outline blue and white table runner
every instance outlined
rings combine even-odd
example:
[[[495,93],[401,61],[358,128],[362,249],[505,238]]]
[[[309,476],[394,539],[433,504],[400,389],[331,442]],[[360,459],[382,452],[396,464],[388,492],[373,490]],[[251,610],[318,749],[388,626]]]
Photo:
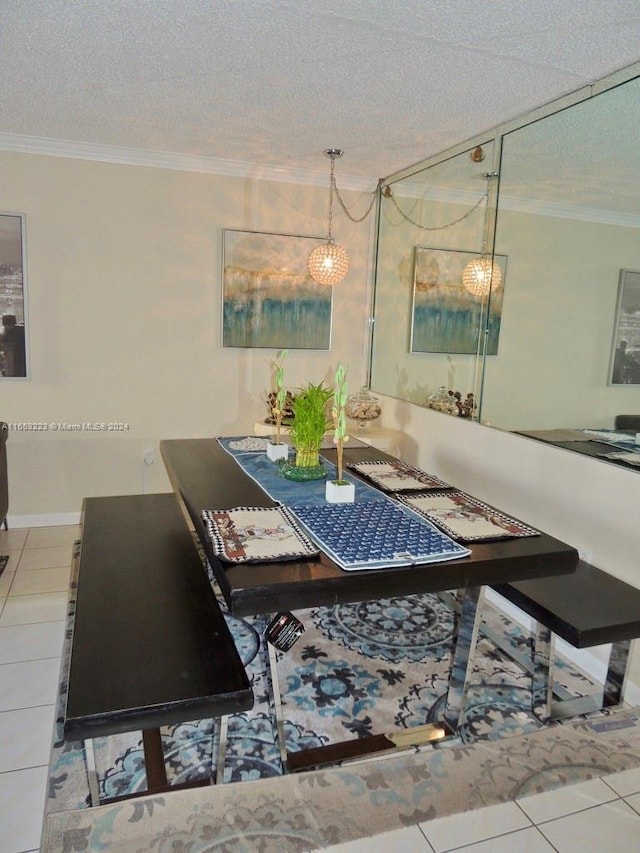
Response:
[[[255,439],[219,438],[219,444],[233,456],[246,473],[274,500],[288,507],[318,546],[338,565],[347,571],[423,564],[456,559],[470,555],[470,550],[457,543],[431,523],[372,487],[345,473],[342,477],[355,485],[355,502],[348,504],[328,504],[325,498],[325,480],[300,483],[288,480],[279,473],[277,464],[268,459],[264,450],[259,449]],[[328,479],[336,479],[336,467],[324,460]]]

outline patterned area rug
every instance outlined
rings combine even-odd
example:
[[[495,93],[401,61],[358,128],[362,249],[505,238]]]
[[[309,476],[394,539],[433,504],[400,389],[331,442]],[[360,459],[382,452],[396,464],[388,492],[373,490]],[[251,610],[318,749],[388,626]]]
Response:
[[[9,555],[0,555],[0,576],[1,576],[8,563],[9,559]]]
[[[381,734],[422,725],[438,719],[446,692],[454,626],[454,612],[435,595],[429,594],[297,611],[306,631],[290,651],[277,654],[277,677],[281,689],[283,728],[288,753],[373,734]],[[256,701],[251,711],[226,717],[227,732],[224,756],[220,752],[220,721],[208,719],[166,727],[161,731],[169,781],[174,784],[204,778],[231,783],[277,778],[283,775],[268,656],[263,637],[268,617],[238,618],[227,615],[227,621],[250,678]],[[471,744],[520,736],[543,728],[531,710],[530,679],[485,637],[479,638],[466,718],[460,732],[460,744]],[[47,809],[48,813],[87,808],[90,803],[82,743],[64,740],[62,727],[67,687],[63,679],[59,692],[57,720],[50,765]],[[102,799],[145,791],[146,787],[141,733],[134,732],[94,740]],[[508,638],[515,649],[530,643],[519,627],[494,608],[485,605],[484,616],[490,627]],[[592,685],[584,675],[561,661],[556,676],[574,696],[591,692]],[[68,660],[74,603],[72,599],[62,661]]]

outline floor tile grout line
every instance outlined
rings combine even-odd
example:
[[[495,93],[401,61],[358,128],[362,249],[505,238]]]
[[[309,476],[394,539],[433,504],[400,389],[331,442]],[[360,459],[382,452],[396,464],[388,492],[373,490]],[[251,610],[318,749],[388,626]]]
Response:
[[[423,829],[423,828],[420,824],[416,824],[419,830],[423,837],[428,849],[431,853],[435,853],[435,849],[431,843]]]
[[[614,789],[611,784],[607,782],[607,777],[601,777],[603,782],[613,791],[616,796],[623,798],[629,796],[634,796],[640,793],[640,783],[637,790],[631,791],[624,795],[622,795]],[[608,774],[609,776],[618,774]],[[634,769],[640,769],[639,767]]]
[[[48,763],[41,764],[35,764],[25,767],[9,769],[4,770],[0,770],[0,778],[3,776],[7,776],[12,773],[18,773],[24,770],[36,770],[42,768],[48,769]]]
[[[47,660],[60,660],[62,656],[62,651],[58,654],[53,654],[41,657],[20,659],[13,661],[0,661],[0,667],[5,666],[30,663]],[[49,624],[47,623],[35,623],[38,624]],[[13,627],[21,627],[19,626],[10,626]]]
[[[551,840],[547,838],[540,828],[539,824],[534,824],[534,828],[538,834],[549,846],[555,853],[562,853]]]
[[[634,812],[640,816],[640,803],[636,806],[632,803],[628,801],[627,797],[637,796],[637,794],[630,794],[620,798],[625,804],[631,808]]]

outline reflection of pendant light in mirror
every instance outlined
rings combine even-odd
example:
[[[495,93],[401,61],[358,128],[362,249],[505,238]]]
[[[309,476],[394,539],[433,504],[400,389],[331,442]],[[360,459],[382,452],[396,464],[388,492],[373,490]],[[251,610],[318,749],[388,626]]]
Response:
[[[478,257],[469,262],[465,267],[462,274],[462,282],[465,288],[474,296],[483,297],[488,295],[491,290],[495,290],[500,287],[502,280],[502,275],[498,265],[493,263],[490,257]]]
[[[345,276],[349,269],[349,258],[345,250],[340,246],[336,244],[332,235],[333,197],[335,186],[335,159],[344,153],[339,149],[328,149],[324,152],[331,160],[328,230],[327,241],[313,250],[309,256],[307,265],[309,273],[315,282],[325,285],[333,285],[339,283]]]

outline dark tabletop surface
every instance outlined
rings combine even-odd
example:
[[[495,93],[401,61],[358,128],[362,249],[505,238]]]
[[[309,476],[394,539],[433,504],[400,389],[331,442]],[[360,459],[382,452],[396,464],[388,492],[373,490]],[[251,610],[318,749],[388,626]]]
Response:
[[[211,549],[200,515],[204,509],[227,509],[237,506],[271,506],[275,503],[242,470],[231,455],[223,449],[215,438],[163,440],[159,446],[173,487],[183,501],[189,516],[205,548],[208,558],[231,610],[236,616],[304,608],[314,606],[330,606],[338,603],[477,586],[566,573],[575,570],[579,555],[573,547],[545,534],[531,537],[470,544],[471,556],[440,563],[354,572],[344,571],[323,554],[318,558],[291,562],[229,565],[221,563]],[[380,450],[366,446],[345,450],[345,461],[371,461],[392,458]],[[322,453],[328,460],[335,461],[335,450],[327,450]],[[509,513],[509,507],[500,507],[502,511]]]

